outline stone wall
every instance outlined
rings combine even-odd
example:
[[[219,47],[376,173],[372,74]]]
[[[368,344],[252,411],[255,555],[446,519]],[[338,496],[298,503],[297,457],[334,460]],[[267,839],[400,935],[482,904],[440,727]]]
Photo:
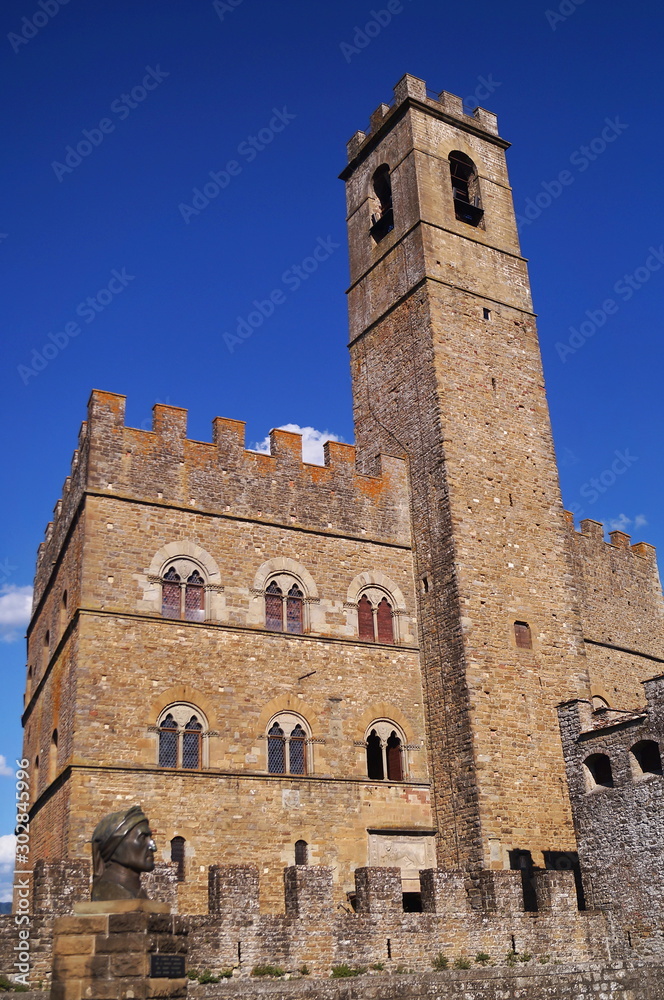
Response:
[[[257,869],[251,866],[212,866],[209,873],[209,915],[184,915],[182,926],[189,930],[189,965],[190,969],[235,970],[235,975],[246,978],[258,964],[276,965],[293,974],[306,965],[312,976],[327,977],[334,965],[367,966],[381,964],[388,969],[402,968],[425,973],[439,952],[451,963],[484,954],[496,966],[504,965],[509,953],[535,964],[606,961],[624,958],[624,944],[601,911],[578,911],[572,873],[566,872],[541,872],[535,877],[539,911],[524,912],[519,872],[481,872],[479,897],[469,893],[472,883],[463,873],[427,869],[421,873],[422,912],[404,912],[399,868],[365,868],[355,871],[355,909],[336,905],[332,868],[323,866],[290,866],[283,875],[285,905],[283,913],[262,913],[259,903],[260,882]],[[50,938],[54,916],[31,915],[30,944],[33,983],[45,978],[50,970]],[[10,914],[0,920],[0,968],[10,968],[18,930]],[[56,862],[47,871],[54,885],[60,883],[67,864],[58,875]],[[160,873],[156,880],[169,893],[167,873]],[[75,874],[82,886],[83,870]]]
[[[643,542],[631,544],[630,536],[621,531],[610,531],[610,542],[604,541],[604,525],[591,519],[581,521],[579,533],[573,529],[573,514],[568,514],[570,547],[578,587],[592,696],[602,698],[611,706],[639,706],[642,702],[642,682],[663,668],[664,662],[664,605],[654,546]]]
[[[559,706],[559,716],[584,886],[589,905],[606,909],[612,916],[613,924],[624,937],[628,948],[645,957],[664,957],[664,840],[662,836],[662,815],[664,807],[664,784],[660,754],[664,744],[664,676],[645,681],[646,711],[608,710],[593,711],[588,701],[575,701]],[[646,756],[638,756],[645,740]]]
[[[378,974],[351,979],[314,981],[299,978],[296,982],[266,981],[239,982],[234,979],[215,985],[190,985],[188,995],[194,1000],[214,1000],[232,996],[238,1000],[373,1000],[377,995],[384,1000],[438,1000],[442,995],[447,1000],[547,1000],[595,1000],[610,996],[614,1000],[661,1000],[664,996],[664,980],[661,967],[619,962],[581,966],[568,965],[524,967],[509,969],[488,968],[413,975],[389,975]]]

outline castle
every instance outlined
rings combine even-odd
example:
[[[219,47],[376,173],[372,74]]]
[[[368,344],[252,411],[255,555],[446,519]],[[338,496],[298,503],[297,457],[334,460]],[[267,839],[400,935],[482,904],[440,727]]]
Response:
[[[149,813],[172,900],[200,928],[232,905],[259,920],[283,911],[283,869],[288,868],[285,915],[336,913],[335,921],[378,912],[396,926],[454,911],[473,948],[488,948],[482,913],[493,913],[500,954],[512,918],[549,953],[584,961],[623,958],[626,947],[645,959],[664,957],[661,914],[664,858],[657,833],[661,802],[662,680],[664,614],[654,549],[616,530],[605,543],[601,524],[586,519],[578,532],[562,505],[526,264],[520,250],[502,140],[495,115],[479,107],[471,116],[453,94],[430,95],[423,81],[406,75],[371,117],[370,130],[351,137],[345,170],[350,264],[349,315],[356,447],[328,441],[324,466],[303,464],[299,436],[275,429],[269,456],[246,450],[241,421],[215,418],[211,443],[187,439],[185,410],[157,404],[151,432],[124,426],[124,396],[94,391],[70,472],[39,554],[28,646],[24,756],[32,766],[31,851],[44,873],[56,863],[87,865],[91,832],[101,814],[140,802]],[[629,874],[629,850],[642,860]],[[647,711],[641,682],[649,681]]]

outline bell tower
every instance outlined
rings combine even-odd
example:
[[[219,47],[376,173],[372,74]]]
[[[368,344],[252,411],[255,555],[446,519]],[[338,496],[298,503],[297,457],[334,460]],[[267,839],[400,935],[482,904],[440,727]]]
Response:
[[[411,510],[419,600],[420,648],[427,709],[428,740],[438,838],[438,864],[451,868],[510,867],[510,852],[530,851],[535,864],[543,865],[542,852],[576,850],[555,704],[589,695],[586,664],[526,264],[520,250],[504,154],[509,144],[499,137],[495,115],[480,108],[466,115],[461,99],[446,92],[431,98],[423,81],[407,75],[396,84],[394,102],[373,112],[369,133],[357,132],[350,141],[345,171],[351,279],[349,292],[350,344],[356,436],[360,468],[371,472],[380,452],[407,458],[410,474]]]

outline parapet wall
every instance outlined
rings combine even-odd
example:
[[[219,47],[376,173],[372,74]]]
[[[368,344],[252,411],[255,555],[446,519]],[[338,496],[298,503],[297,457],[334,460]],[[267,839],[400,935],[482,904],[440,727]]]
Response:
[[[389,970],[404,969],[423,972],[430,970],[433,959],[441,952],[451,964],[484,953],[494,965],[505,965],[508,953],[536,963],[607,961],[623,957],[620,942],[612,939],[602,913],[577,911],[573,873],[565,871],[542,871],[535,876],[539,913],[523,911],[520,873],[515,871],[482,871],[477,909],[472,906],[465,873],[431,869],[420,872],[422,912],[404,912],[400,868],[363,868],[355,871],[356,911],[336,905],[333,893],[333,868],[325,866],[293,866],[284,870],[285,914],[260,913],[258,869],[248,865],[212,866],[209,870],[209,916],[184,916],[189,932],[189,968],[221,970],[233,968],[240,977],[249,976],[256,965],[277,965],[294,972],[306,965],[313,976],[328,977],[334,965],[367,966],[379,964]],[[48,968],[48,941],[53,917],[43,914],[42,903],[53,895],[40,884],[47,878],[60,885],[59,864],[82,890],[88,867],[80,862],[52,862],[40,869],[35,890],[36,911],[30,919],[39,940],[38,978],[43,979]],[[6,968],[12,954],[16,931],[9,916],[0,921],[0,966]],[[155,897],[163,887],[169,895],[172,887],[163,873]],[[53,914],[61,914],[64,908],[57,903]],[[70,910],[73,902],[70,897],[64,910]]]
[[[270,433],[271,455],[262,454],[244,449],[244,422],[220,418],[213,420],[213,440],[209,443],[186,439],[187,410],[165,405],[154,406],[152,431],[131,428],[124,425],[125,397],[95,390],[90,397],[87,422],[82,426],[80,450],[74,458],[72,477],[68,479],[39,552],[35,599],[39,601],[84,490],[126,497],[140,501],[295,527],[406,546],[410,543],[407,474],[403,460],[382,456],[380,475],[370,476],[356,472],[354,446],[330,441],[325,446],[325,466],[303,463],[301,435],[277,429]]]
[[[33,600],[33,610],[37,607],[52,573],[77,510],[87,481],[88,467],[89,443],[87,422],[83,422],[79,434],[78,447],[73,454],[70,474],[64,481],[61,497],[54,506],[53,519],[46,527],[44,540],[38,548]]]

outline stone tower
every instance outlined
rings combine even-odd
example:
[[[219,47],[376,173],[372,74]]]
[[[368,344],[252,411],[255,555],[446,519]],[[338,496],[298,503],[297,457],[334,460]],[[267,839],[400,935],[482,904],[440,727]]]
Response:
[[[562,700],[589,697],[586,659],[554,452],[526,263],[521,255],[505,161],[506,142],[498,136],[496,116],[480,108],[467,116],[459,98],[445,92],[432,100],[423,81],[407,75],[397,84],[393,106],[381,105],[372,116],[369,135],[358,131],[350,141],[345,171],[351,275],[349,301],[354,413],[360,469],[370,472],[380,452],[406,458],[410,471],[412,525],[419,607],[418,615],[439,865],[467,869],[509,866],[507,847],[538,851],[570,851],[575,847],[555,705]]]

